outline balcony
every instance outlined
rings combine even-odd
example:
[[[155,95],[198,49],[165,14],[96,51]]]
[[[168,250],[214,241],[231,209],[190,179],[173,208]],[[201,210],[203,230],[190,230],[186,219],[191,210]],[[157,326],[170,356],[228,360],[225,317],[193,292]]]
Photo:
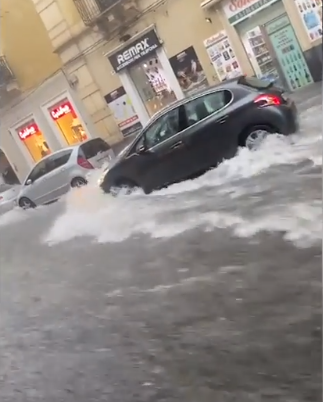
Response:
[[[137,0],[73,0],[75,5],[76,6],[85,25],[90,26],[97,24],[101,26],[104,21],[107,30],[111,30],[113,28],[124,25],[134,17],[139,15],[139,11],[136,4]]]
[[[0,91],[3,92],[3,90],[7,92],[10,92],[18,89],[18,87],[16,79],[6,60],[5,56],[1,55],[3,56],[0,56]]]

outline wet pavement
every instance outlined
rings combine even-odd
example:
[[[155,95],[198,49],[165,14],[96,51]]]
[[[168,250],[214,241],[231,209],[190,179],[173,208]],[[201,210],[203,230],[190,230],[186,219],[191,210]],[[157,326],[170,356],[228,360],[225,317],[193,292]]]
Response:
[[[194,181],[183,183],[149,196],[137,194],[115,200],[97,193],[93,187],[78,190],[56,204],[31,211],[12,211],[0,217],[1,320],[0,339],[0,402],[98,402],[257,402],[261,401],[290,402],[320,401],[322,396],[321,287],[322,183],[321,92],[299,100],[302,130],[292,143],[275,137],[257,152],[242,151],[237,157]]]

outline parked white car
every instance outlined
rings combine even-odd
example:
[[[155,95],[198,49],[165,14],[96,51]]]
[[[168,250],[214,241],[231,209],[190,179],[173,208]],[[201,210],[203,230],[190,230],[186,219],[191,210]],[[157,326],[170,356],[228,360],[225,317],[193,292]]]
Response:
[[[94,169],[100,168],[109,161],[115,157],[114,153],[108,143],[101,138],[95,138],[74,146],[68,147],[48,155],[36,164],[26,178],[17,197],[17,204],[24,209],[33,208],[38,205],[47,204],[58,199],[63,195],[68,192],[71,187],[78,187],[87,184],[88,179],[90,172]]]

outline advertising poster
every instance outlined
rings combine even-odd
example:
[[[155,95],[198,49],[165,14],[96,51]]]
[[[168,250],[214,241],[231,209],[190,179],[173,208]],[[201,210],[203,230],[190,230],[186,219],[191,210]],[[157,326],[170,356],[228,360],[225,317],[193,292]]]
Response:
[[[314,41],[322,37],[322,0],[294,0],[297,7],[306,30],[311,41]]]
[[[109,107],[113,114],[117,124],[124,137],[134,134],[138,133],[142,129],[142,125],[137,114],[136,113],[129,97],[126,93],[123,87],[119,87],[114,91],[108,94],[104,97]]]
[[[233,78],[242,75],[242,70],[233,49],[228,37],[225,31],[222,31],[217,34],[211,37],[204,41],[204,45],[220,81]]]
[[[185,95],[189,95],[199,90],[207,88],[209,85],[205,74],[200,63],[193,46],[191,46],[180,53],[170,58],[169,61],[176,76],[182,90]]]

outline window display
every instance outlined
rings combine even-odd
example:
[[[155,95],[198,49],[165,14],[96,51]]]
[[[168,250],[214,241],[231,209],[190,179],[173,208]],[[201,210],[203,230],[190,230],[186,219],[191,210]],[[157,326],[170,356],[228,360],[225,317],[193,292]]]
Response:
[[[314,41],[322,37],[322,0],[294,0],[297,7],[306,30],[311,41]]]
[[[222,31],[217,34],[211,37],[204,41],[204,45],[220,81],[222,81],[242,75],[242,70],[229,39],[225,31]]]
[[[20,139],[28,150],[34,161],[37,162],[45,156],[50,155],[51,151],[49,147],[43,134],[34,120],[32,120],[27,123],[16,130],[18,135]]]
[[[191,46],[174,56],[169,59],[169,61],[176,76],[178,80],[180,86],[182,90],[185,95],[190,95],[200,90],[204,89],[208,87],[208,83],[207,79],[197,55],[193,46]]]
[[[59,129],[67,144],[70,145],[76,144],[84,141],[88,139],[87,135],[83,126],[76,114],[70,102],[66,99],[50,109],[50,114]]]
[[[279,74],[269,51],[260,27],[256,27],[246,33],[243,39],[243,43],[248,55],[249,59],[258,78],[268,79],[272,81],[279,81]]]
[[[156,54],[148,58],[139,63],[129,67],[128,72],[146,108],[149,115],[151,116],[169,104],[176,100],[176,97],[168,82],[160,62]]]

